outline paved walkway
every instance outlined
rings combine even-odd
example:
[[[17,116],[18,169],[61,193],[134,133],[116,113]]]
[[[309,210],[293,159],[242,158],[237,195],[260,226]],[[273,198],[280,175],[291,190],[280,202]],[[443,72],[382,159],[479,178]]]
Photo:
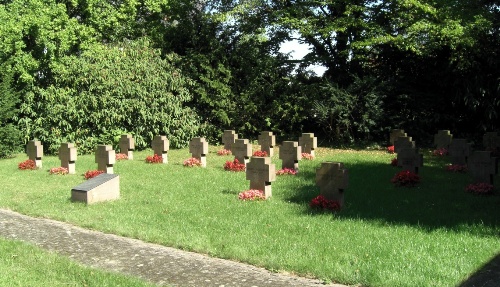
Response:
[[[195,253],[143,242],[138,240],[88,230],[64,223],[46,219],[33,218],[7,210],[0,209],[0,237],[24,241],[69,257],[83,264],[98,268],[127,274],[139,277],[159,285],[166,284],[173,286],[220,287],[240,286],[259,287],[269,286],[276,287],[292,287],[296,286],[311,287],[345,287],[344,285],[332,284],[327,285],[318,280],[304,278],[277,273],[272,273],[264,269],[232,261],[214,258]]]

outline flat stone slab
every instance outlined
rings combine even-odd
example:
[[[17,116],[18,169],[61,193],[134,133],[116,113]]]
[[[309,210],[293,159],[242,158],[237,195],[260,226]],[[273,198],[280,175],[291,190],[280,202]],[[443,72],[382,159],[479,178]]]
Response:
[[[265,269],[237,262],[209,257],[205,255],[195,253],[143,242],[138,240],[88,230],[65,223],[46,219],[33,218],[8,210],[0,209],[0,236],[9,239],[25,241],[45,249],[70,258],[85,265],[138,277],[150,282],[160,285],[191,287],[250,287],[254,286],[263,287],[348,287],[340,284],[324,284],[319,280],[278,273],[273,273]]]
[[[111,174],[103,173],[82,183],[71,190],[71,201],[81,201],[90,204],[105,201],[118,199],[120,197],[119,184],[119,176],[115,174]]]

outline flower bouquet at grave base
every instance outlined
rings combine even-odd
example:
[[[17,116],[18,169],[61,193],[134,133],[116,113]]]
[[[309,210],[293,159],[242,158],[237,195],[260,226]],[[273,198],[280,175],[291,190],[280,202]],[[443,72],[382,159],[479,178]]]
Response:
[[[277,171],[276,170],[276,175],[296,175],[297,173],[297,171],[295,169],[291,168],[285,168],[281,169]]]
[[[315,157],[311,154],[307,153],[301,153],[301,156],[303,160],[313,160],[314,158]]]
[[[434,150],[432,153],[433,156],[444,156],[448,155],[448,150],[445,148],[441,148]]]
[[[473,184],[469,184],[465,189],[466,192],[471,193],[477,195],[489,195],[493,194],[494,188],[494,186],[490,184],[486,183],[477,183]]]
[[[318,196],[312,199],[309,205],[310,207],[314,209],[327,210],[334,211],[338,211],[341,209],[341,205],[338,201],[330,200],[326,199],[323,195],[318,195]]]
[[[448,164],[450,165],[446,165],[445,168],[446,171],[454,172],[458,172],[463,173],[467,172],[467,165],[453,164]]]
[[[263,191],[259,190],[251,189],[252,190],[247,190],[243,192],[239,193],[238,197],[239,199],[244,201],[259,200],[265,200],[265,196]]]
[[[406,170],[405,170],[396,174],[391,180],[392,183],[397,186],[401,186],[410,187],[415,185],[420,182],[420,177],[416,174],[410,171]]]
[[[54,174],[57,175],[64,175],[69,173],[68,169],[63,167],[54,167],[56,168],[52,168],[49,170],[49,174],[54,175]]]
[[[104,171],[98,170],[90,170],[86,172],[85,172],[84,176],[86,180],[93,178],[99,175],[100,174],[104,173]]]
[[[18,164],[18,168],[21,170],[33,170],[37,169],[35,161],[29,159],[27,160],[22,162]]]
[[[392,146],[388,146],[387,149],[388,153],[393,154],[395,153],[394,145],[390,145]]]
[[[259,151],[255,151],[253,154],[253,156],[260,157],[267,157],[268,155],[266,151],[257,150]]]
[[[152,156],[147,156],[145,160],[147,164],[148,163],[162,163],[163,161],[162,156],[158,155],[159,154],[155,154]]]
[[[221,156],[230,155],[233,153],[229,150],[223,149],[218,151],[217,150],[217,155]]]
[[[392,165],[390,166],[398,166],[398,162],[397,158],[394,158],[392,159],[390,164]]]
[[[117,153],[115,156],[115,159],[119,161],[120,160],[124,160],[128,159],[128,156],[125,154],[121,153]]]
[[[202,165],[201,161],[196,158],[193,157],[188,159],[183,162],[183,166],[188,167],[193,167],[200,166]]]
[[[245,171],[246,167],[245,168],[245,164],[240,164],[238,160],[235,158],[233,162],[227,160],[224,166],[224,170],[232,171],[237,172]]]

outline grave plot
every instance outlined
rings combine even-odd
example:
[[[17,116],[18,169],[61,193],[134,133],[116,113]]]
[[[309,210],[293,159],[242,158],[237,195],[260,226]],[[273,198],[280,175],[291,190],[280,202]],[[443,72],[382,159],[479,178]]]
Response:
[[[246,168],[246,179],[250,181],[250,189],[262,190],[266,199],[272,196],[271,183],[276,180],[275,169],[275,165],[271,163],[271,157],[252,157]]]
[[[412,141],[412,137],[404,136],[405,137],[401,136],[397,138],[394,143],[394,149],[395,153],[399,153],[400,151],[400,150],[408,148],[415,148],[416,144],[415,145],[415,141]]]
[[[73,143],[61,143],[61,144],[58,151],[58,156],[61,162],[61,167],[63,167],[67,169],[69,174],[75,174],[76,164],[77,154],[77,150]]]
[[[448,150],[450,145],[453,138],[453,136],[450,132],[449,130],[439,130],[437,134],[434,135],[434,144],[436,147],[436,149],[444,149]]]
[[[472,150],[472,145],[468,143],[467,143],[466,139],[452,139],[452,140],[449,146],[449,150],[448,150],[451,163],[451,164],[456,165],[464,165],[467,163],[467,159],[469,156]]]
[[[417,174],[419,173],[419,168],[423,166],[423,154],[419,153],[418,149],[414,148],[403,148],[405,149],[401,149],[397,156],[398,166],[402,167],[403,170],[407,170]]]
[[[40,141],[34,140],[27,142],[27,149],[26,147],[28,157],[29,159],[34,161],[37,168],[41,168],[42,167],[43,147],[43,146]]]
[[[98,170],[102,171],[109,174],[113,174],[113,168],[115,161],[116,157],[115,152],[111,145],[98,145],[96,149],[95,157],[95,161],[98,165]]]
[[[313,133],[303,133],[301,137],[299,139],[299,145],[301,146],[302,152],[303,153],[307,153],[314,157],[315,155],[315,150],[317,147],[317,138],[316,136],[315,138]]]
[[[161,157],[164,164],[168,163],[168,159],[169,143],[168,139],[164,136],[156,135],[154,138],[151,145],[155,155],[157,155]]]
[[[119,141],[120,154],[121,153],[127,155],[127,159],[129,160],[133,160],[133,152],[135,149],[135,141],[133,137],[131,135],[127,134],[128,135],[122,135]]]
[[[227,150],[232,151],[232,147],[235,142],[238,138],[238,136],[235,132],[234,130],[224,130],[222,138],[222,142],[224,145],[224,149]]]
[[[84,202],[87,204],[91,204],[104,201],[114,200],[120,198],[120,193],[119,176],[115,174],[111,174],[103,173],[86,181],[79,185],[75,187],[71,190],[71,201],[77,201]]]
[[[198,159],[201,163],[201,167],[206,167],[207,163],[206,156],[208,153],[208,142],[202,137],[195,137],[190,141],[189,146],[189,151],[192,155],[192,157]]]
[[[266,152],[269,157],[272,157],[274,154],[274,147],[276,144],[275,140],[275,136],[272,132],[264,131],[258,136],[258,142],[261,147],[261,150]]]
[[[284,141],[281,146],[279,150],[279,157],[282,161],[282,169],[288,168],[291,169],[298,170],[299,168],[299,163],[298,163],[301,158],[302,151],[301,146],[297,143],[299,142],[289,141]]]
[[[249,160],[252,155],[252,144],[248,142],[250,141],[247,139],[236,139],[235,143],[232,146],[232,152],[237,160],[241,163],[246,165],[249,161]]]
[[[491,156],[491,151],[476,151],[471,154],[467,165],[475,183],[487,183],[493,185],[493,181],[494,175],[498,174],[497,163],[497,158]]]
[[[320,193],[325,199],[333,201],[337,201],[341,207],[344,205],[344,191],[348,186],[348,171],[344,168],[344,164],[339,162],[322,162],[321,167],[316,170],[316,184],[320,189]]]

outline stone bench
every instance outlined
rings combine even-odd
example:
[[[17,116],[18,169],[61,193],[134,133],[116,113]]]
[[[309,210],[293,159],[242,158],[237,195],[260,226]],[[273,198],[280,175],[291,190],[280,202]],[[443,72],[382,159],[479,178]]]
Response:
[[[109,174],[103,173],[82,183],[71,190],[71,201],[81,201],[90,204],[98,202],[118,199],[120,197],[119,180],[119,176],[115,174]]]

